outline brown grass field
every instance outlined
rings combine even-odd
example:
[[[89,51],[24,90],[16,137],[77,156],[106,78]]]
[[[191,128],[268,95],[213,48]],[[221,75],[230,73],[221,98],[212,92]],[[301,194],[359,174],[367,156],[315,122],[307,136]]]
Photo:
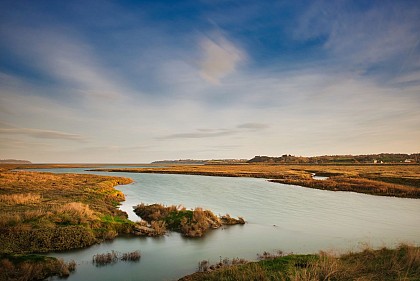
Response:
[[[129,183],[133,180],[127,178],[90,175],[62,174],[57,174],[22,171],[8,171],[4,169],[0,174],[0,254],[32,253],[71,249],[88,246],[104,239],[112,238],[121,233],[131,231],[132,223],[126,219],[126,214],[116,208],[120,201],[124,200],[124,194],[113,188],[117,185]]]
[[[275,182],[302,186],[312,188],[335,191],[349,191],[384,196],[391,196],[407,198],[420,198],[420,165],[407,164],[385,165],[381,164],[373,165],[288,165],[263,164],[239,164],[235,165],[187,165],[183,166],[177,165],[161,168],[136,168],[114,169],[103,169],[112,172],[159,173],[233,177],[248,177],[265,178]],[[328,176],[328,180],[316,180],[312,178],[312,174],[319,176]]]

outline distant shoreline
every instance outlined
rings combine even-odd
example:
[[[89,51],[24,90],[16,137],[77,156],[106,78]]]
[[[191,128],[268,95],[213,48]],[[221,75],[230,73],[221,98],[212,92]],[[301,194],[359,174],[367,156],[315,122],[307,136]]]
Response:
[[[304,165],[266,164],[252,164],[228,165],[224,164],[222,165],[179,165],[161,168],[132,168],[94,169],[90,171],[141,173],[174,174],[209,176],[232,177],[243,177],[264,178],[274,182],[300,186],[317,189],[335,191],[348,191],[373,195],[406,198],[420,198],[420,165],[412,164],[364,164],[342,165],[320,164]],[[311,177],[315,174],[317,176],[325,176],[330,177],[326,180],[318,180]]]

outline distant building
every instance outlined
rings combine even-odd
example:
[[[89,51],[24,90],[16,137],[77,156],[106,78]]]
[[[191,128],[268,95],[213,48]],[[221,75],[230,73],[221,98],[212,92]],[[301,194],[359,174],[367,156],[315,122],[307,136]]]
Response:
[[[413,159],[406,159],[405,158],[404,163],[413,163],[416,161]]]

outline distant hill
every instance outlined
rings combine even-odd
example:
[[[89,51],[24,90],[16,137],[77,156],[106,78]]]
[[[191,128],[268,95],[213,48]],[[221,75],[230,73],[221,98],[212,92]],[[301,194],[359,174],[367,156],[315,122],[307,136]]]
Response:
[[[248,161],[248,163],[280,163],[303,164],[356,164],[358,163],[363,164],[374,163],[378,164],[383,163],[420,163],[420,153],[408,154],[380,153],[382,154],[360,155],[330,155],[310,157],[298,156],[289,155],[285,154],[279,157],[261,156],[256,156]]]
[[[23,160],[9,159],[0,159],[0,164],[31,164],[33,163],[27,160]]]
[[[160,164],[177,165],[175,164],[184,165],[195,165],[214,164],[230,164],[241,163],[245,163],[249,160],[245,159],[221,159],[203,160],[183,159],[179,159],[181,160],[169,160],[155,161],[150,164]]]
[[[206,162],[206,160],[197,160],[189,159],[186,159],[182,160],[164,160],[151,162],[151,164],[182,164],[186,165],[191,164],[198,164],[196,165],[205,164]]]

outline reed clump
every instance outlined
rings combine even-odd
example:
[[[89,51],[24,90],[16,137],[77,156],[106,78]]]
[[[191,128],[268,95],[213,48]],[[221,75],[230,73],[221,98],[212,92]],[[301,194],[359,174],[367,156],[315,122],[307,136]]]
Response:
[[[117,253],[114,251],[111,252],[102,254],[97,254],[93,256],[92,261],[95,265],[100,266],[112,264],[117,262],[118,260]]]
[[[135,252],[124,253],[122,254],[121,259],[123,261],[139,261],[141,257],[140,251],[133,251]]]
[[[141,256],[141,255],[140,251],[136,251],[124,253],[120,253],[115,251],[111,251],[111,252],[101,254],[97,254],[92,257],[92,263],[96,265],[97,266],[103,266],[116,263],[119,261],[132,262],[136,262],[140,260]]]
[[[166,229],[181,232],[184,236],[191,237],[201,237],[210,229],[215,229],[220,227],[223,225],[244,224],[245,222],[243,218],[236,219],[232,218],[228,215],[218,217],[210,211],[198,207],[193,210],[188,210],[182,206],[166,206],[159,204],[155,204],[147,205],[142,203],[134,207],[134,212],[146,222],[142,225],[138,224],[136,228],[138,231],[139,235],[157,236],[165,233]]]

